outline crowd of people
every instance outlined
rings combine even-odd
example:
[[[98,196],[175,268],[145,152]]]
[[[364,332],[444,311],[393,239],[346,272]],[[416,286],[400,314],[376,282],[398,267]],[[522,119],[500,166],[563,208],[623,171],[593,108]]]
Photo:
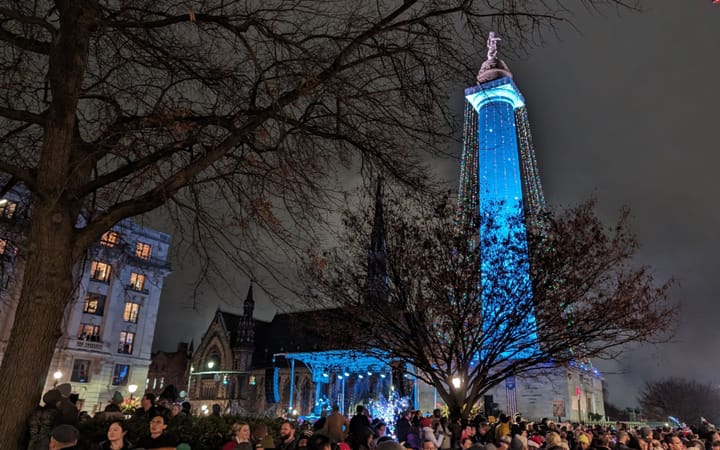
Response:
[[[471,420],[449,419],[438,409],[426,415],[419,411],[403,411],[393,423],[385,423],[377,418],[373,419],[364,406],[358,404],[355,414],[348,420],[336,405],[315,422],[283,420],[276,436],[269,435],[266,423],[235,422],[226,443],[219,450],[517,450],[720,450],[720,434],[706,421],[697,429],[687,427],[633,428],[619,422],[611,426],[558,423],[545,419],[537,423],[501,414],[498,418],[478,416]],[[30,442],[28,450],[91,448],[95,450],[168,449],[182,450],[191,448],[167,430],[169,423],[190,415],[190,404],[169,404],[165,401],[156,401],[154,394],[146,393],[130,418],[123,416],[115,396],[102,414],[107,426],[103,437],[93,442],[82,442],[77,426],[83,420],[72,402],[69,385],[61,385],[43,395],[44,405],[36,408],[29,421]],[[143,435],[131,436],[129,424],[146,426]],[[214,405],[211,415],[220,417],[220,405]]]

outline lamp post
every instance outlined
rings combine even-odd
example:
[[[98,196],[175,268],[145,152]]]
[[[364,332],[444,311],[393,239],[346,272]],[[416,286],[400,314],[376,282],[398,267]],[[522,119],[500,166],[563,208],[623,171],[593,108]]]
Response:
[[[211,360],[207,362],[207,365],[208,369],[213,369],[213,368],[215,364],[215,362]]]
[[[59,381],[61,377],[62,379],[62,372],[58,370],[59,371],[54,372],[53,374],[54,382],[53,387],[56,388]]]
[[[132,403],[134,393],[137,391],[138,386],[134,384],[132,384],[128,386],[128,390],[130,394],[130,400]]]

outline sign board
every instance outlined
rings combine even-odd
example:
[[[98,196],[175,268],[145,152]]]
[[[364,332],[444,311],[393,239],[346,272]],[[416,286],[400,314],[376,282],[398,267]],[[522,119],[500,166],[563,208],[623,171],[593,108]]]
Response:
[[[551,414],[555,417],[566,417],[565,402],[564,400],[554,400],[552,401],[553,409],[553,414]]]

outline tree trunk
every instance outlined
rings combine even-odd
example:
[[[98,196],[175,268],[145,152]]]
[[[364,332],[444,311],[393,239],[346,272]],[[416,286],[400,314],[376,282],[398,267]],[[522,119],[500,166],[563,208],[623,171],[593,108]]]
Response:
[[[10,337],[0,370],[0,403],[5,410],[0,425],[0,449],[20,449],[27,432],[27,420],[39,400],[58,340],[62,335],[63,315],[73,292],[73,268],[83,249],[74,248],[74,228],[79,212],[81,199],[77,198],[78,187],[87,181],[93,161],[83,150],[76,129],[76,119],[78,100],[86,67],[92,30],[96,25],[98,9],[97,0],[60,0],[56,4],[59,17],[60,29],[50,48],[48,78],[53,98],[46,113],[43,141],[30,210],[30,228],[22,288]]]
[[[73,289],[73,263],[70,245],[74,222],[55,213],[40,200],[34,206],[29,240],[38,244],[28,250],[21,294],[7,348],[0,369],[0,402],[3,412],[0,422],[0,449],[21,449],[27,433],[27,421],[41,394],[58,339],[62,336],[61,326],[65,309]]]

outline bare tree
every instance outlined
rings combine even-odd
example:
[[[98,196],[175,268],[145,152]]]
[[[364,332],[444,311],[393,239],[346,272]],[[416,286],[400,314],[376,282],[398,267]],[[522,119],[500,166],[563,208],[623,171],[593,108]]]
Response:
[[[531,228],[527,244],[523,217],[507,217],[505,221],[492,214],[484,215],[479,229],[459,226],[453,201],[446,196],[439,201],[409,202],[400,196],[387,200],[384,215],[386,243],[369,247],[368,235],[377,236],[378,222],[371,207],[360,211],[346,210],[343,246],[307,258],[313,305],[323,304],[335,317],[335,326],[319,328],[331,330],[327,340],[341,346],[350,346],[412,365],[418,378],[434,386],[453,412],[465,417],[486,391],[511,375],[536,374],[583,358],[616,356],[626,343],[662,341],[672,326],[676,311],[665,295],[671,282],[656,284],[648,267],[633,267],[630,263],[638,244],[628,227],[626,210],[614,226],[606,228],[594,214],[592,201],[561,212],[543,214],[542,226]],[[464,383],[461,389],[453,388],[451,381],[458,376]]]
[[[703,417],[711,421],[716,421],[720,419],[720,390],[711,384],[683,378],[669,378],[661,381],[647,381],[638,397],[638,401],[642,409],[643,415],[654,420],[667,421],[670,415],[681,421],[698,425]]]
[[[62,317],[75,285],[72,269],[104,231],[122,219],[143,214],[165,205],[184,228],[188,240],[216,246],[238,268],[267,267],[274,263],[272,249],[295,247],[298,237],[312,238],[312,223],[322,218],[339,183],[337,173],[357,164],[365,174],[379,171],[411,186],[421,186],[425,177],[421,153],[435,151],[453,131],[453,121],[445,100],[446,86],[461,75],[466,80],[475,67],[473,40],[490,26],[502,32],[507,42],[518,48],[539,37],[539,28],[567,19],[562,2],[520,2],[426,1],[371,2],[311,0],[139,0],[117,1],[81,0],[7,0],[0,7],[0,170],[6,176],[2,194],[17,186],[31,194],[31,220],[25,243],[18,243],[26,268],[12,333],[0,369],[0,404],[13,405],[0,422],[0,443],[19,442],[25,418],[39,399],[42,383],[59,336]],[[586,0],[585,5],[625,5],[621,0]]]

